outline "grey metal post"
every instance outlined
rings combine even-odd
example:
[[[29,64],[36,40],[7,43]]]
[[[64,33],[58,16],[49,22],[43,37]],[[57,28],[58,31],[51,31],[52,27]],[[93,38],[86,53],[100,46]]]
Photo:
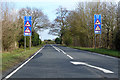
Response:
[[[100,42],[101,44],[100,39],[100,33],[99,36],[99,49],[100,47]]]
[[[31,50],[31,35],[29,41],[30,41],[29,43],[29,47]],[[27,14],[27,16],[31,16],[29,15]]]
[[[30,45],[29,46],[31,50],[31,35],[30,37]]]
[[[96,33],[95,35],[95,50],[96,48]]]
[[[24,49],[26,52],[26,36],[24,36]],[[23,17],[23,19],[24,19],[24,18]],[[23,21],[23,23],[24,23],[24,22]]]
[[[99,49],[101,46],[101,33],[99,36]]]
[[[30,35],[29,43],[29,47],[31,50],[31,37]],[[27,16],[29,16],[28,13]]]
[[[26,36],[24,36],[24,48],[26,52]]]

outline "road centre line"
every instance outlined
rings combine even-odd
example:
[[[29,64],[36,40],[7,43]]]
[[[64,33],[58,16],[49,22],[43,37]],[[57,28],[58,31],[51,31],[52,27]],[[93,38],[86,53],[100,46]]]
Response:
[[[72,57],[71,56],[67,54],[68,57],[72,59],[74,58]]]
[[[65,54],[71,59],[75,59],[73,57],[69,55],[61,49],[57,48],[60,50]]]
[[[82,62],[78,62],[70,61],[72,64],[77,65],[83,65],[93,68],[97,69],[105,73],[115,73],[111,71],[106,69],[95,66]]]
[[[105,73],[109,73],[110,74],[115,72],[99,67],[95,66],[82,62],[76,62],[70,61],[71,63],[75,65],[80,65],[78,64],[83,65],[84,65],[89,67],[97,69]],[[58,49],[61,51],[63,51],[61,52],[65,54],[71,59],[75,59],[69,55],[61,49],[56,47]],[[96,52],[96,54],[97,54],[97,53]],[[99,55],[99,54],[98,53],[98,55]],[[100,55],[101,55],[101,54],[100,53]],[[103,56],[104,56],[104,55],[103,54]],[[108,55],[108,57],[109,57],[109,56]]]
[[[56,49],[57,48],[57,50],[63,51],[61,52],[66,55],[71,59],[75,59],[73,57],[69,55],[61,49],[57,47],[55,47],[52,45],[50,46],[52,46]]]
[[[52,45],[51,45],[53,48],[59,52],[61,51],[56,47]]]
[[[62,49],[61,51],[65,54],[66,54]]]
[[[71,59],[75,59],[73,57],[69,55],[61,49],[58,50],[60,50],[70,58]]]
[[[45,47],[43,47],[39,50],[31,57],[21,65],[16,69],[8,75],[4,78],[7,79],[9,78],[14,74],[26,64],[34,57]]]

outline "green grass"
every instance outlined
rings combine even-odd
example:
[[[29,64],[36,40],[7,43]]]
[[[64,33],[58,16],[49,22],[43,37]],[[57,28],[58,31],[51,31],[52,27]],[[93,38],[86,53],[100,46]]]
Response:
[[[31,47],[31,50],[27,49],[26,48],[26,52],[25,50],[20,48],[12,51],[10,52],[8,52],[2,53],[2,70],[3,72],[6,71],[19,63],[25,60],[35,53],[36,51],[40,49],[41,46],[36,46],[38,47]]]
[[[75,47],[71,46],[73,47],[69,46],[72,48],[76,48],[77,49],[89,51],[98,53],[107,55],[111,56],[118,57],[120,58],[120,51],[113,50],[101,48],[95,48],[97,49],[92,48],[80,47]]]

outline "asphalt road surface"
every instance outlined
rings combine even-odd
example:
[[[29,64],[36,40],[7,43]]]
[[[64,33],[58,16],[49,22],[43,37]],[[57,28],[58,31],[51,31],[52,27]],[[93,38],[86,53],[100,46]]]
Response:
[[[69,47],[65,47],[53,44],[49,45],[49,44],[41,48],[38,52],[15,70],[5,77],[8,78],[87,78],[91,80],[94,78],[100,78],[104,80],[105,80],[108,78],[118,78],[118,59],[113,57],[101,55],[99,54],[86,51],[79,50],[70,48]]]

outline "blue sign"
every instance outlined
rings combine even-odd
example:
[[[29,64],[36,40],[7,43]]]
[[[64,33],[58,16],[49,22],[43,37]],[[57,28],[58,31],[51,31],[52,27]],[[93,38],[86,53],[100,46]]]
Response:
[[[32,19],[32,17],[30,16],[24,16],[24,20],[27,21],[31,21]]]
[[[97,34],[101,34],[101,15],[95,14],[94,17],[94,33]]]
[[[32,25],[31,16],[24,16],[24,36],[31,36],[32,34]]]

